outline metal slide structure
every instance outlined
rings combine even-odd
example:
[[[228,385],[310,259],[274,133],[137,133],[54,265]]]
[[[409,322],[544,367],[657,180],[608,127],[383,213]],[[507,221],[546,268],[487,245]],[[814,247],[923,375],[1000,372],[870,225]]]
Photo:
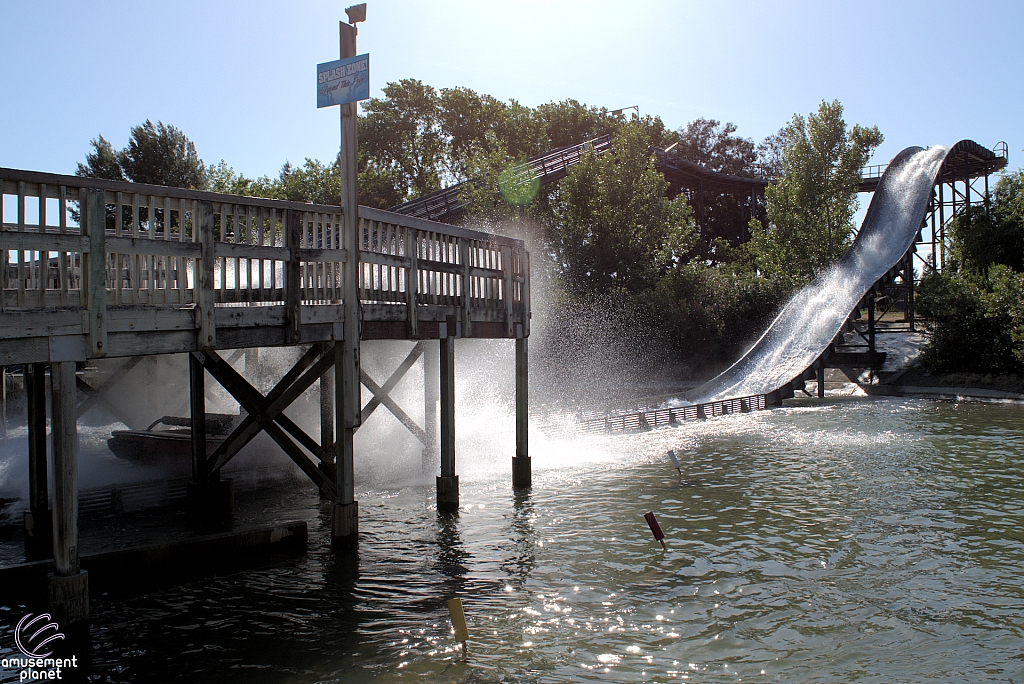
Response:
[[[738,361],[716,377],[686,394],[686,401],[696,403],[782,391],[782,396],[792,396],[792,387],[803,388],[803,381],[814,377],[816,370],[825,363],[824,356],[854,309],[876,282],[907,254],[918,236],[936,184],[940,182],[946,166],[967,150],[976,154],[982,151],[993,157],[992,152],[971,141],[962,141],[951,148],[907,148],[893,158],[879,181],[861,228],[848,252],[827,272],[816,279],[794,296],[760,338]]]

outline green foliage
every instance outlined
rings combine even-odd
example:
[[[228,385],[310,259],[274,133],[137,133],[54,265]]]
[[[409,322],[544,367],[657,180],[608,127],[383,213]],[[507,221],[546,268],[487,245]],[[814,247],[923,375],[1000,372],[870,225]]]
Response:
[[[83,177],[119,181],[124,181],[125,177],[120,165],[119,154],[113,147],[111,143],[101,135],[89,142],[93,148],[93,152],[87,154],[85,164],[78,163],[76,175]]]
[[[939,373],[1011,373],[1018,369],[1020,361],[1015,357],[1011,318],[1004,297],[1015,286],[1008,280],[1000,289],[1000,293],[995,295],[991,282],[984,277],[964,274],[953,276],[934,272],[924,277],[917,291],[916,309],[919,314],[930,319],[931,339],[922,352],[922,362],[925,367]]]
[[[972,207],[970,214],[962,210],[953,220],[950,236],[952,260],[945,274],[929,274],[918,289],[916,304],[919,313],[930,319],[931,339],[923,353],[923,364],[936,371],[947,373],[965,372],[985,374],[1008,374],[1024,370],[1024,172],[1018,171],[1000,179],[986,207]]]
[[[847,130],[841,103],[823,101],[816,112],[804,117],[796,114],[782,134],[784,139],[780,161],[782,176],[766,190],[767,226],[751,220],[751,227],[758,268],[766,276],[786,282],[792,287],[808,282],[840,257],[848,247],[855,229],[853,217],[858,207],[856,192],[860,169],[884,138],[876,127],[866,128],[856,125]]]
[[[697,241],[691,211],[684,198],[669,200],[665,195],[667,183],[654,167],[653,159],[648,151],[649,141],[641,125],[626,125],[615,139],[614,153],[599,157],[592,153],[586,154],[561,183],[547,238],[558,271],[567,284],[584,291],[601,292],[620,289],[634,292],[653,287],[661,277],[681,262]]]
[[[149,119],[143,124],[131,128],[128,145],[118,152],[102,135],[92,141],[93,151],[87,155],[85,164],[78,163],[77,175],[81,176],[194,189],[205,189],[207,185],[207,169],[197,154],[194,144],[176,127],[159,122],[155,125]]]
[[[672,270],[644,299],[653,311],[657,311],[662,323],[678,350],[688,358],[710,361],[726,361],[734,359],[760,336],[784,303],[789,294],[776,281],[738,276],[722,268],[709,268],[699,263],[691,262]]]
[[[951,223],[951,250],[954,269],[976,274],[987,275],[993,265],[1002,264],[1018,272],[1024,272],[1024,172],[1019,171],[1002,178],[996,185],[994,196],[987,207],[972,207],[970,211],[960,211]]]

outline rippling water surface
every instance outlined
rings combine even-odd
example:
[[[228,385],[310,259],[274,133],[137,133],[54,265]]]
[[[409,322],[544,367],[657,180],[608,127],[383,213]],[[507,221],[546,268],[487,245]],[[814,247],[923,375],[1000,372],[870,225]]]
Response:
[[[359,495],[362,538],[357,554],[336,554],[328,548],[329,514],[308,485],[266,497],[266,519],[306,518],[312,531],[308,555],[282,564],[127,598],[98,597],[93,600],[92,671],[102,681],[344,682],[355,681],[549,682],[595,681],[905,681],[1024,681],[1024,465],[1024,408],[1018,406],[932,403],[904,400],[838,400],[800,404],[639,435],[550,441],[534,433],[534,488],[528,495],[510,491],[506,444],[492,453],[460,453],[463,506],[457,516],[439,516],[433,508],[433,488],[422,481],[385,485],[364,482]],[[465,661],[454,642],[443,599],[462,596],[472,636]],[[0,614],[0,655],[6,655],[19,606],[6,606]],[[642,515],[653,509],[668,537],[667,552],[654,541]],[[681,478],[664,458],[669,447],[681,453]]]

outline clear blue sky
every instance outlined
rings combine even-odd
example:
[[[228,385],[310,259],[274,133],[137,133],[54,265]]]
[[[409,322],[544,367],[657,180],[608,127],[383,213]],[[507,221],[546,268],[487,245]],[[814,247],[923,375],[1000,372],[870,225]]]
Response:
[[[569,98],[612,109],[637,104],[643,114],[657,114],[673,129],[701,116],[734,122],[742,135],[758,140],[782,126],[795,112],[808,113],[823,99],[838,99],[845,105],[847,122],[879,126],[887,139],[873,161],[884,162],[905,146],[947,144],[969,137],[987,146],[1004,139],[1010,146],[1011,169],[1021,166],[1024,63],[1020,54],[1024,3],[975,1],[737,2],[462,0],[369,0],[368,21],[360,26],[359,51],[371,53],[371,90],[401,78],[416,78],[439,88],[460,86],[530,105]],[[123,147],[130,127],[148,118],[176,125],[192,138],[207,163],[223,159],[246,175],[276,174],[285,160],[332,159],[338,147],[338,109],[315,109],[315,64],[338,58],[338,22],[351,2],[234,0],[198,2],[35,2],[0,0],[0,166],[71,174],[98,133]]]

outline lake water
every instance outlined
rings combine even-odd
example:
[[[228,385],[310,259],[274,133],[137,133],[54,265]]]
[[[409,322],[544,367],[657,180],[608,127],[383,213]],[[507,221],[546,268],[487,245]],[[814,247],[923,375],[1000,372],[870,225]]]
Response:
[[[357,484],[362,538],[357,553],[335,553],[328,546],[329,514],[310,484],[294,483],[287,491],[264,492],[239,507],[261,509],[261,520],[307,519],[311,535],[308,555],[274,565],[140,595],[92,598],[91,674],[97,682],[573,682],[577,681],[802,682],[1024,681],[1024,406],[892,399],[792,400],[782,409],[728,417],[636,435],[548,439],[533,431],[534,487],[527,495],[511,492],[507,444],[491,454],[482,443],[459,454],[463,506],[458,515],[438,516],[431,482],[367,475]],[[453,639],[444,599],[461,595],[471,631],[466,659]],[[13,654],[13,626],[25,609],[10,605],[0,609],[0,658]],[[654,541],[642,515],[654,510],[667,536],[667,552]],[[679,453],[684,475],[679,476],[664,456],[671,447]],[[2,670],[0,681],[17,681],[17,673]]]

